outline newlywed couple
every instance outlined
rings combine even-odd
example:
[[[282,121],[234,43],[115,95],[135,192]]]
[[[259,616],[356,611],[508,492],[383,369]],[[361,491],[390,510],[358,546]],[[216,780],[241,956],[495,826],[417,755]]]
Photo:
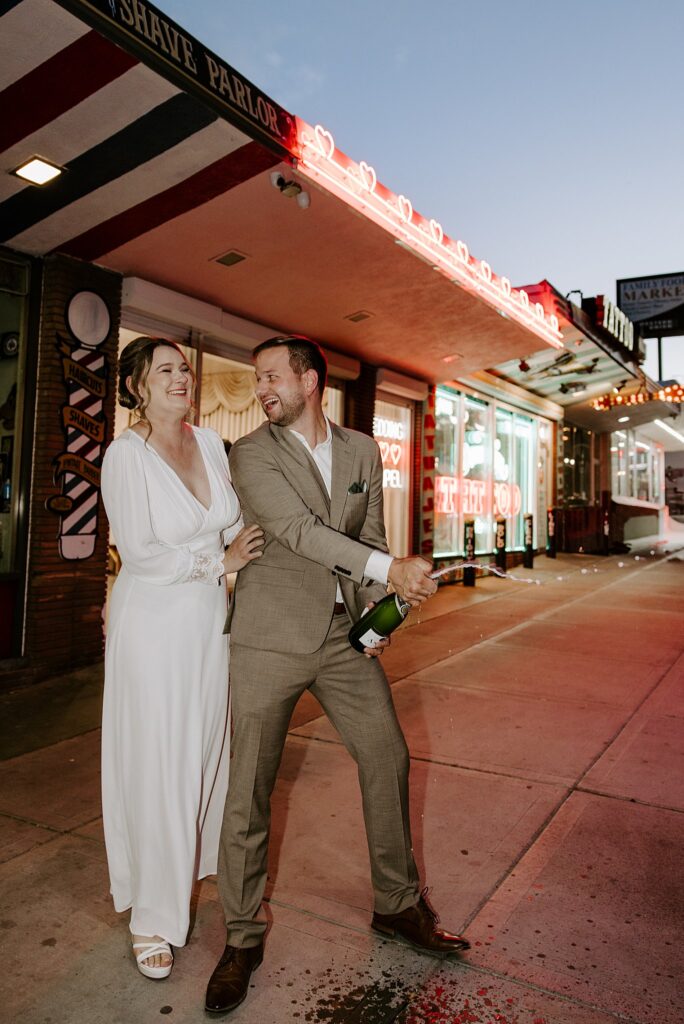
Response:
[[[246,996],[252,972],[262,962],[266,922],[260,911],[266,880],[271,798],[293,708],[307,687],[316,696],[358,765],[374,895],[373,928],[384,935],[401,937],[420,950],[443,956],[469,949],[468,940],[442,930],[419,884],[410,835],[408,785],[409,755],[379,658],[387,642],[361,656],[348,645],[347,630],[369,604],[385,595],[388,583],[411,604],[420,604],[436,590],[428,562],[418,557],[394,558],[387,552],[382,503],[382,465],[378,446],[369,436],[332,425],[321,409],[327,369],[321,349],[308,339],[292,337],[268,340],[255,349],[256,393],[269,421],[231,447],[230,470],[245,524],[233,500],[219,509],[231,543],[225,554],[210,537],[217,533],[212,511],[231,487],[219,438],[182,422],[183,400],[192,389],[192,373],[179,351],[160,339],[137,378],[122,355],[120,394],[130,393],[130,403],[143,402],[141,420],[154,428],[137,442],[118,481],[122,489],[133,487],[133,455],[151,507],[146,536],[138,542],[148,550],[148,565],[163,549],[173,549],[177,563],[159,582],[184,585],[167,587],[144,582],[145,558],[131,551],[126,608],[135,598],[138,614],[152,603],[163,635],[165,676],[185,639],[195,658],[183,658],[181,686],[193,686],[189,664],[200,660],[188,622],[178,637],[159,591],[181,591],[184,605],[201,592],[221,593],[224,572],[239,571],[228,618],[233,733],[229,785],[224,809],[227,763],[223,729],[217,729],[221,694],[196,714],[188,712],[197,697],[185,697],[179,724],[184,733],[200,718],[193,749],[209,768],[184,803],[184,824],[172,821],[167,840],[182,846],[180,835],[200,823],[199,869],[195,863],[196,844],[191,842],[174,886],[173,907],[141,908],[149,899],[130,881],[132,852],[121,834],[132,815],[121,807],[121,773],[114,726],[103,728],[103,786],[108,854],[116,909],[132,909],[131,924],[140,970],[157,977],[168,975],[173,960],[169,944],[184,945],[191,880],[213,871],[218,848],[218,885],[227,925],[227,945],[206,989],[206,1010],[220,1015],[236,1008]],[[172,487],[189,491],[200,505],[184,528],[164,522],[153,506]],[[121,662],[131,628],[113,606],[115,621],[108,634],[107,683],[132,667]],[[117,513],[112,469],[104,474],[103,494],[126,569],[126,516]],[[159,767],[155,775],[139,780],[136,790],[151,788],[147,809],[134,815],[138,827],[168,781]],[[202,614],[202,643],[209,648],[221,602]],[[134,746],[156,746],[157,766],[164,737],[140,735]],[[151,701],[171,700],[166,679]],[[151,644],[149,620],[137,645]],[[155,392],[158,369],[169,374]],[[219,755],[207,758],[207,749],[219,747]],[[124,446],[125,434],[109,447]],[[128,498],[129,512],[140,504]]]

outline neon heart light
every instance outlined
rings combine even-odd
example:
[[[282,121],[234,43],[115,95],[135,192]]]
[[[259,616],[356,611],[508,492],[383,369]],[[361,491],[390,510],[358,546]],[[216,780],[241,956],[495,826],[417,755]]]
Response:
[[[402,194],[398,198],[398,204],[400,215],[407,223],[411,223],[413,215],[413,208],[410,200]]]
[[[382,440],[378,442],[381,454],[383,464],[393,464],[395,467],[398,466],[401,459],[403,450],[401,445],[397,443],[392,443]]]
[[[317,146],[323,156],[330,160],[335,152],[335,144],[332,134],[317,123],[314,130],[314,133]]]
[[[442,225],[434,219],[431,219],[429,223],[430,231],[431,235],[435,242],[441,245],[443,242],[443,234],[444,236]]]
[[[375,190],[377,182],[377,177],[374,168],[364,161],[359,164],[360,176],[360,180],[369,193],[373,193]]]

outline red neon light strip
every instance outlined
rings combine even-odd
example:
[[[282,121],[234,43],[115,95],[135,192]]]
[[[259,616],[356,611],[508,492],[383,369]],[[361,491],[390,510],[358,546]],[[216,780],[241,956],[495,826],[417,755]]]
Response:
[[[495,278],[487,261],[474,261],[464,242],[452,240],[445,236],[441,225],[433,219],[428,222],[414,213],[411,202],[404,195],[396,196],[378,184],[375,170],[363,161],[359,166],[350,161],[346,167],[334,158],[336,151],[333,136],[319,125],[313,128],[304,122],[298,122],[298,139],[300,150],[299,170],[305,175],[320,182],[328,189],[386,229],[408,248],[415,251],[456,284],[479,296],[501,313],[519,322],[554,347],[563,348],[563,343],[557,318],[554,314],[547,316],[540,302],[532,305],[526,292],[513,290],[507,278]]]

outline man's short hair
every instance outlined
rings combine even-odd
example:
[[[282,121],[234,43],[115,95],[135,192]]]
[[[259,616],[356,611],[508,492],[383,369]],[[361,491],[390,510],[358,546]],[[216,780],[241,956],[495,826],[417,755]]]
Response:
[[[286,346],[288,350],[290,366],[294,373],[300,376],[309,369],[313,369],[317,373],[319,394],[322,398],[327,380],[327,360],[320,347],[316,342],[303,336],[293,335],[289,336],[280,336],[268,339],[256,346],[252,353],[253,359],[266,350]]]

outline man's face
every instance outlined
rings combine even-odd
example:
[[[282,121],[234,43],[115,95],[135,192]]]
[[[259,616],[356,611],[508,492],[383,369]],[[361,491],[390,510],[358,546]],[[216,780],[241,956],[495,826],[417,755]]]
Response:
[[[270,422],[282,426],[290,426],[298,420],[305,408],[307,398],[303,380],[292,369],[289,362],[289,353],[287,345],[266,350],[258,355],[255,361],[256,383],[255,393]]]

